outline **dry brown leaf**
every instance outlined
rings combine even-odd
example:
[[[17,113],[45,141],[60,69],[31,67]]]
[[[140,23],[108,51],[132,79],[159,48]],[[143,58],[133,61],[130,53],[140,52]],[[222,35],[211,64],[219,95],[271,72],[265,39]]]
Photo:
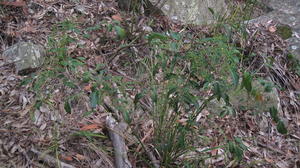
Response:
[[[80,154],[76,154],[75,157],[79,160],[85,160],[85,156],[84,156]]]
[[[183,126],[187,124],[188,119],[183,119],[185,118],[177,120],[177,122],[183,125]]]
[[[99,128],[99,124],[91,124],[89,125],[85,125],[79,129],[82,131],[93,130],[94,130],[98,128]]]
[[[212,151],[210,152],[212,156],[216,156],[218,152],[218,149],[212,149],[214,150],[210,150]]]
[[[120,14],[115,14],[117,15],[113,15],[112,18],[114,20],[121,21],[119,22],[123,21],[122,16],[121,18]]]
[[[267,29],[272,33],[273,33],[277,30],[275,26],[271,26]]]
[[[90,92],[91,91],[91,87],[92,87],[91,83],[90,83],[84,87],[84,90]]]
[[[141,141],[144,142],[148,139],[151,139],[152,134],[153,135],[154,130],[152,127],[151,129],[147,131],[145,135],[142,139]]]
[[[270,158],[266,157],[265,156],[265,160],[269,163],[274,163],[274,160]]]
[[[255,95],[255,99],[256,101],[260,101],[260,102],[264,101],[264,99],[262,95],[262,94],[259,93]]]
[[[31,33],[35,33],[37,30],[33,27],[29,26],[31,25],[27,25],[21,29],[20,32],[23,33],[21,32]]]
[[[72,156],[64,155],[62,155],[60,156],[62,160],[68,161],[72,161],[73,160]]]

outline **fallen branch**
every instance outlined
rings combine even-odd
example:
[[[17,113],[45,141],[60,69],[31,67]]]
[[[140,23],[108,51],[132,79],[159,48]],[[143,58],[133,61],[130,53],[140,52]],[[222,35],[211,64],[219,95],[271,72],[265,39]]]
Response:
[[[156,158],[152,152],[149,148],[148,146],[147,146],[140,140],[136,137],[134,137],[130,135],[125,136],[123,133],[124,128],[120,128],[120,126],[121,124],[116,125],[119,127],[119,130],[112,129],[112,128],[108,126],[108,124],[107,122],[110,120],[111,117],[116,123],[115,119],[110,116],[108,116],[109,118],[106,119],[106,123],[108,129],[110,134],[113,133],[120,138],[122,138],[123,143],[124,141],[124,137],[130,142],[136,143],[140,143],[142,147],[145,151],[151,161],[152,165],[153,163],[154,168],[159,168],[160,166],[160,162]],[[107,110],[115,115],[116,115],[121,118],[120,116],[120,112],[113,107],[109,102],[109,99],[107,98],[105,99],[104,100],[104,106]],[[124,142],[124,149],[121,149],[125,151],[126,151],[125,144]],[[111,136],[112,141],[114,142],[113,138]],[[121,147],[123,148],[122,145]],[[117,155],[116,153],[115,155]],[[115,148],[115,145],[114,146]]]
[[[144,141],[147,136],[151,136],[150,135],[152,131],[149,132],[145,135],[143,139],[141,139],[141,140],[136,137],[136,141],[139,141],[137,142],[141,144],[137,147],[136,152],[137,152],[141,149],[139,148],[143,148],[145,151],[147,155],[154,167],[155,168],[159,168],[160,166],[160,161],[156,159],[155,155],[153,153],[148,146],[144,144]]]
[[[126,147],[124,139],[122,135],[123,135],[124,128],[121,128],[120,125],[113,117],[109,116],[106,119],[106,125],[108,129],[110,137],[113,143],[114,150],[115,156],[115,160],[116,168],[132,168],[132,166],[128,159],[127,154]]]
[[[56,165],[58,164],[60,168],[75,168],[75,167],[69,164],[63,162],[47,154],[41,152],[32,147],[30,150],[32,152],[38,156],[38,158],[42,160],[48,164],[54,166],[52,165]]]
[[[148,146],[144,145],[143,145],[146,152],[146,153],[151,161],[152,165],[153,163],[154,168],[160,168],[160,161],[156,159],[156,158],[152,152],[149,148]]]

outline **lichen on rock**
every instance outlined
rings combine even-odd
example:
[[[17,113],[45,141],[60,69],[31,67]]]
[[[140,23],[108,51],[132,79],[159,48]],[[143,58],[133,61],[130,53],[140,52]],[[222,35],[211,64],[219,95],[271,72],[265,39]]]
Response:
[[[21,75],[25,75],[33,71],[38,68],[43,64],[45,55],[46,55],[46,52],[44,47],[40,45],[36,45],[30,42],[20,42],[5,50],[2,55],[5,62],[8,63],[13,63],[15,66],[17,73]]]

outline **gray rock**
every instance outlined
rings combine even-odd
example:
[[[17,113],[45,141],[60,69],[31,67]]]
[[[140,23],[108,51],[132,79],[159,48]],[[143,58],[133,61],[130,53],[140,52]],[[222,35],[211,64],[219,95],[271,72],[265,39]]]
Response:
[[[8,63],[14,63],[17,73],[21,75],[25,75],[31,72],[32,72],[38,68],[43,64],[46,52],[44,47],[40,45],[36,45],[30,42],[20,42],[16,44],[5,50],[2,55],[5,62]]]
[[[150,0],[150,2],[154,5],[158,3],[158,7],[160,7],[164,14],[173,20],[177,20],[188,24],[190,23],[195,24],[210,24],[215,22],[216,21],[216,17],[210,12],[209,7],[213,10],[216,15],[219,14],[224,15],[227,9],[227,5],[224,0],[166,0],[165,2],[161,0]]]
[[[292,29],[292,36],[289,38],[287,40],[289,44],[289,49],[292,54],[299,60],[300,60],[300,1],[298,0],[268,0],[265,4],[267,5],[266,6],[272,9],[272,11],[268,13],[253,20],[251,21],[260,22],[265,22],[269,20],[273,20],[280,23],[280,24],[287,25]]]
[[[254,90],[259,94],[255,95],[257,96],[249,95],[245,89],[240,90],[242,89],[231,90],[227,93],[229,97],[230,101],[231,104],[234,109],[245,110],[249,110],[255,113],[259,113],[268,112],[270,107],[274,107],[280,110],[280,101],[279,96],[275,88],[271,89],[270,93],[265,91],[265,88],[267,83],[270,87],[270,82],[263,81],[263,82],[255,81],[252,84],[253,90]],[[225,102],[216,100],[214,100],[208,104],[207,109],[209,111],[213,113],[219,113],[225,109]],[[264,85],[262,83],[264,82]]]

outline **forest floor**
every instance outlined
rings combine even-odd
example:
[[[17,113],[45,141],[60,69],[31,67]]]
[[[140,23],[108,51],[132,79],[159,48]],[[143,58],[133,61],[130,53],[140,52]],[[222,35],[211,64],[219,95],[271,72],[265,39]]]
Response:
[[[300,167],[300,114],[299,97],[300,81],[299,74],[292,69],[295,63],[290,61],[286,42],[275,33],[276,24],[271,21],[263,25],[255,24],[244,29],[249,34],[245,39],[240,31],[232,32],[230,40],[225,43],[197,41],[193,39],[208,39],[219,40],[220,34],[226,34],[226,29],[214,25],[208,26],[183,25],[173,22],[162,16],[146,16],[120,11],[115,1],[109,0],[72,1],[50,0],[32,0],[27,4],[20,0],[10,4],[0,3],[0,53],[20,41],[28,41],[45,46],[49,51],[45,65],[33,73],[23,76],[16,74],[13,64],[6,64],[0,56],[0,167],[61,167],[63,162],[66,167],[114,167],[115,161],[114,149],[106,123],[107,116],[114,116],[127,129],[123,134],[126,144],[128,157],[132,167],[157,167],[153,160],[157,160],[162,167],[268,167],[293,168]],[[202,105],[215,91],[198,71],[210,71],[192,66],[198,59],[192,54],[197,50],[204,50],[219,47],[223,52],[224,46],[229,48],[229,57],[237,51],[248,57],[253,52],[255,56],[238,63],[237,75],[242,76],[245,69],[256,73],[252,78],[269,77],[275,83],[279,101],[278,115],[287,130],[284,134],[279,133],[277,122],[268,112],[256,115],[254,110],[234,109],[233,114],[222,115],[207,108],[202,109],[195,117],[195,123],[184,132],[180,130],[190,125],[190,111],[196,110],[198,103],[197,97],[202,97]],[[211,76],[218,78],[222,75],[229,73],[230,69],[220,69],[220,64],[227,65],[227,58],[216,57],[219,62],[215,66]],[[277,69],[263,63],[266,52],[269,60],[277,62]],[[196,85],[195,90],[186,85],[187,81]],[[256,95],[257,101],[263,100],[263,95]],[[191,55],[186,58],[180,57],[188,53]],[[224,94],[220,92],[220,96],[226,101]],[[177,92],[180,98],[174,99]],[[174,79],[174,74],[181,77]],[[181,114],[170,114],[175,111]],[[162,109],[166,111],[157,114]]]

